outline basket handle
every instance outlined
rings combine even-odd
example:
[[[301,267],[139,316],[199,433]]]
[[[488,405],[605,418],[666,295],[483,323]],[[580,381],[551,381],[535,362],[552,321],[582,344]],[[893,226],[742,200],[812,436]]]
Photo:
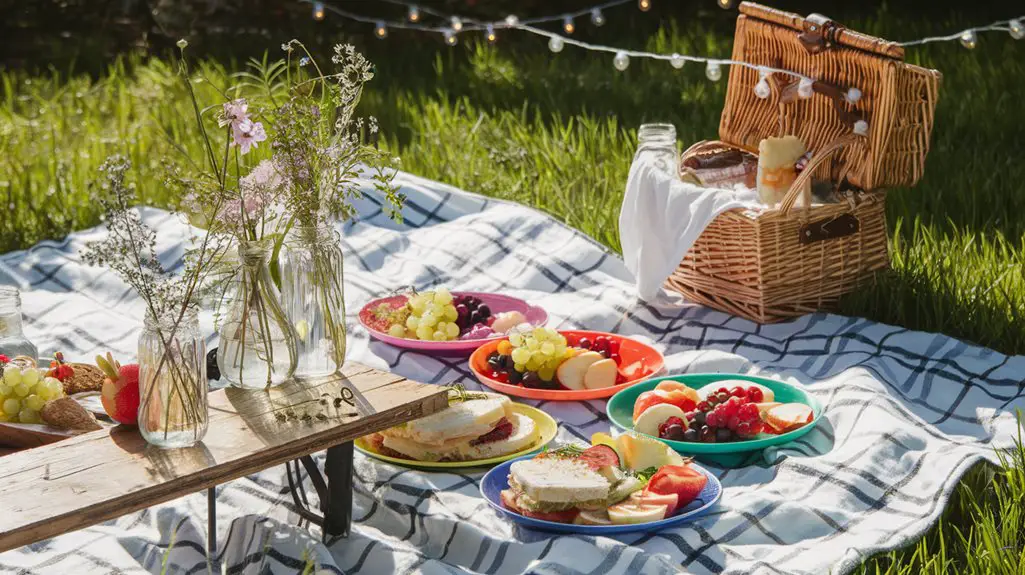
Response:
[[[859,136],[849,134],[838,137],[822,148],[811,159],[802,172],[798,175],[780,204],[780,214],[787,215],[793,207],[805,186],[810,180],[814,171],[835,153],[839,152],[845,147],[856,143]]]

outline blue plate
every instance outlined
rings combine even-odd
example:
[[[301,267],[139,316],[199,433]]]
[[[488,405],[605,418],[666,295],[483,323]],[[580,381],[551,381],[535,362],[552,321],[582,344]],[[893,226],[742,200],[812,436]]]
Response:
[[[507,509],[501,504],[500,493],[509,487],[508,478],[510,466],[515,462],[532,458],[531,455],[502,463],[485,474],[480,483],[480,491],[489,504],[501,514],[518,523],[531,528],[545,531],[591,535],[606,535],[635,532],[654,532],[686,523],[706,514],[715,506],[722,494],[722,487],[718,479],[704,468],[692,463],[691,465],[707,477],[708,481],[699,496],[673,517],[654,522],[623,525],[581,525],[553,522],[526,517]]]

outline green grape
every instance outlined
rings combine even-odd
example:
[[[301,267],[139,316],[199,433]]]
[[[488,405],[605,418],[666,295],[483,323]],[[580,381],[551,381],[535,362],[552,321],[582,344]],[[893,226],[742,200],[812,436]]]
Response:
[[[445,319],[450,322],[455,322],[458,318],[458,313],[455,307],[449,304],[445,309],[444,314]]]
[[[533,338],[528,338],[525,347],[531,351],[538,350],[540,346],[539,342]]]
[[[27,397],[24,402],[27,407],[32,410],[36,411],[40,411],[45,403],[45,400],[36,394],[32,394]]]
[[[21,423],[36,423],[40,422],[39,413],[28,408],[24,408],[18,413],[18,418]]]
[[[531,357],[531,352],[527,349],[522,347],[518,347],[512,350],[511,356],[515,364],[526,364]]]
[[[447,337],[446,333],[442,331],[435,331],[433,335],[435,341],[446,341]]]
[[[458,337],[460,331],[458,325],[454,323],[448,323],[446,326],[447,333],[450,338],[454,339]]]
[[[411,330],[416,330],[419,324],[419,320],[416,316],[410,315],[406,321],[406,327]]]
[[[13,394],[13,388],[5,383],[0,383],[0,396],[7,396]]]
[[[18,383],[14,388],[14,393],[19,397],[24,397],[29,395],[29,387],[23,383]]]
[[[453,301],[453,297],[449,291],[445,288],[439,288],[434,295],[434,301],[440,304],[444,305],[449,304]]]
[[[554,377],[555,369],[549,367],[545,367],[538,370],[538,374],[541,379],[545,381],[551,381]]]
[[[408,300],[408,304],[413,312],[418,315],[423,313],[425,309],[426,303],[422,296],[414,296]]]
[[[526,371],[526,366],[522,364],[518,363],[514,363],[514,368],[516,371],[521,373]]]
[[[393,324],[389,327],[388,334],[394,337],[404,337],[406,330],[402,325],[397,324]]]
[[[438,323],[438,318],[432,313],[429,311],[423,314],[420,318],[419,322],[420,326],[424,326],[430,328],[434,327]]]
[[[564,360],[560,357],[556,357],[545,362],[545,366],[553,370],[557,369],[562,362]]]
[[[12,365],[7,365],[3,371],[3,379],[6,384],[13,387],[21,383],[21,371],[19,367]]]
[[[541,346],[541,350],[543,354],[547,356],[551,356],[555,354],[555,345],[549,341],[545,341]]]
[[[17,415],[21,409],[21,403],[19,399],[13,398],[9,398],[4,401],[2,406],[3,410],[7,415],[12,416]]]
[[[62,383],[57,379],[52,377],[48,377],[45,381],[50,389],[50,397],[51,399],[63,397],[64,395],[64,391]]]
[[[543,360],[539,357],[535,355],[530,358],[526,363],[526,366],[529,371],[537,371],[543,364]]]
[[[33,368],[28,368],[21,371],[22,383],[31,388],[41,379],[40,373],[37,369]]]
[[[416,329],[416,334],[419,339],[429,341],[433,332],[430,326],[422,324]]]
[[[521,334],[517,333],[512,333],[509,337],[510,343],[515,347],[521,347],[524,343],[524,338]]]

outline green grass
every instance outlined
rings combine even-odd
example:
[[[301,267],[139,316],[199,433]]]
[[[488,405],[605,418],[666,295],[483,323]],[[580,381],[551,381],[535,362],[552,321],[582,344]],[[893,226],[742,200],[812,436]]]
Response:
[[[363,110],[380,118],[384,145],[398,154],[406,170],[473,191],[534,205],[618,251],[617,213],[635,143],[635,129],[642,121],[673,121],[683,144],[715,136],[726,84],[707,82],[700,66],[689,65],[678,73],[663,63],[634,60],[624,74],[613,71],[610,57],[567,49],[556,58],[544,49],[543,39],[504,36],[497,47],[465,41],[454,49],[396,32],[388,43],[355,38],[379,67]],[[892,189],[887,197],[893,271],[841,303],[843,312],[911,328],[941,332],[1009,353],[1025,353],[1025,168],[1020,155],[1025,146],[1025,44],[995,33],[981,37],[980,47],[970,53],[955,43],[908,50],[908,60],[945,72],[925,179],[914,189]],[[0,203],[7,202],[9,217],[0,218],[0,252],[21,248],[99,223],[100,209],[90,199],[90,186],[104,157],[113,151],[128,155],[134,163],[133,179],[145,204],[175,205],[162,183],[161,158],[172,153],[168,135],[194,151],[199,148],[186,99],[168,63],[131,55],[93,77],[59,72],[0,71]],[[966,476],[940,524],[916,545],[867,563],[866,573],[1013,572],[1024,548],[1025,457],[1019,449],[1001,469],[977,468]],[[594,40],[651,50],[729,55],[733,17],[720,11],[695,11],[685,27],[669,20],[660,28],[638,17],[618,29],[607,25]],[[866,18],[846,19],[853,27],[896,39],[916,37],[989,21],[954,17],[925,22],[882,9]],[[205,61],[196,69],[217,84],[240,64]]]

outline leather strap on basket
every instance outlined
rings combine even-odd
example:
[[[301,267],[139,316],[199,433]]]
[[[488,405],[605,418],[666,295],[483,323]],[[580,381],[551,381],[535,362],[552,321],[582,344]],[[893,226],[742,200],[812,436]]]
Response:
[[[798,37],[804,48],[811,54],[818,54],[833,46],[845,28],[841,25],[820,14],[811,14],[804,19],[803,30]]]
[[[854,110],[848,110],[844,105],[846,101],[845,97],[846,91],[838,86],[818,80],[812,82],[812,88],[815,93],[826,96],[833,102],[833,106],[838,118],[848,126],[852,128],[856,122],[865,118],[864,113]],[[794,80],[780,89],[780,103],[788,104],[798,100],[799,81]]]
[[[784,215],[788,214],[793,207],[805,186],[809,183],[814,172],[817,168],[834,154],[841,151],[846,147],[857,143],[859,136],[848,134],[837,138],[819,150],[813,157],[801,173],[795,179],[779,207],[780,213]]]

